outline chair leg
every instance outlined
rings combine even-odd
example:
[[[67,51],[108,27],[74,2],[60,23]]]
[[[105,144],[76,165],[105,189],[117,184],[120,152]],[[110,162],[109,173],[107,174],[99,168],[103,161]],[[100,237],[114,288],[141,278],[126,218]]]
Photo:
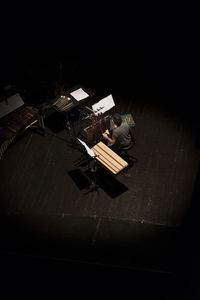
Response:
[[[124,156],[125,161],[127,159],[129,161],[137,162],[138,160],[138,159],[129,154],[128,153],[127,151],[123,151],[121,154],[123,158]]]
[[[127,167],[123,169],[122,174],[127,177],[131,177],[130,168],[129,164]]]
[[[125,159],[130,160],[131,156],[129,155],[127,151],[123,151],[125,152],[122,152],[122,157],[123,155]]]

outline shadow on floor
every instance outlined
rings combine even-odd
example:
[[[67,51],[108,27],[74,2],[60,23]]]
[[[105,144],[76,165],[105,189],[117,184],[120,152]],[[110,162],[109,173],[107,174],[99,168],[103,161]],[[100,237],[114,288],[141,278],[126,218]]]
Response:
[[[98,187],[99,187],[112,198],[115,198],[124,193],[129,189],[122,183],[113,175],[102,167],[100,166],[98,166],[96,172],[92,172],[89,170],[87,170],[84,172],[87,177],[92,181],[96,182],[97,186]]]

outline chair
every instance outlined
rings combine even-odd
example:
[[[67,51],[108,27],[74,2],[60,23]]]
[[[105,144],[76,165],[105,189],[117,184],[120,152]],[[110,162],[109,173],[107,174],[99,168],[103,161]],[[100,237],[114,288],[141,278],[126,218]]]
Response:
[[[136,143],[135,144],[135,139],[130,129],[131,141],[130,145],[129,145],[126,147],[124,147],[119,150],[119,154],[123,157],[128,160],[129,163],[131,161],[136,162],[137,160],[138,159],[129,154],[129,150],[131,150],[134,146]]]
[[[123,170],[123,174],[126,176],[130,177],[131,175],[132,174],[128,171],[133,167],[134,163],[138,161],[138,159],[129,154],[129,150],[130,150],[134,147],[135,143],[134,137],[132,141],[131,139],[131,144],[128,146],[120,149],[119,155],[128,163],[128,166]]]

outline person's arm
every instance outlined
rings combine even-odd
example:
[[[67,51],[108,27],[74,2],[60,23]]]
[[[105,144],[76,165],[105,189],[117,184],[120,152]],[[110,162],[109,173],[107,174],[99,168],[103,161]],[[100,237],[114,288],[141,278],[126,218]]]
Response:
[[[109,143],[113,144],[117,141],[116,140],[115,138],[111,138],[105,133],[103,133],[103,137],[107,140],[108,140]]]

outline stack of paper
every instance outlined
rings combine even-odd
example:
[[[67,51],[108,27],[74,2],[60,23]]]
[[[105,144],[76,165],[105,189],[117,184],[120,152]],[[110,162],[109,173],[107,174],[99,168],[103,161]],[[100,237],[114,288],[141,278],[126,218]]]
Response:
[[[77,101],[80,101],[88,97],[89,95],[81,88],[78,89],[70,93],[72,97],[73,96]]]

